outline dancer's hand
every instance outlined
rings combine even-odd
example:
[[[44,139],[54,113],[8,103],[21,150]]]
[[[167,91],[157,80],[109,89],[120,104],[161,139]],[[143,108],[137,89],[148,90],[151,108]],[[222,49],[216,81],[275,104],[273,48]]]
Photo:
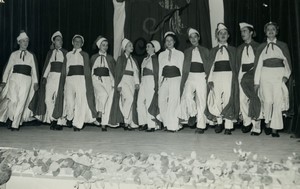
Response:
[[[258,93],[259,85],[254,85],[254,90],[256,94]]]
[[[121,92],[122,88],[123,87],[117,87],[117,91]]]
[[[282,81],[285,83],[289,80],[288,79],[287,77],[283,77]]]
[[[139,84],[135,84],[135,89],[138,90],[139,90]]]
[[[211,90],[213,90],[214,86],[214,83],[212,82],[208,82],[208,88]]]
[[[36,92],[39,88],[39,87],[38,83],[35,83],[34,85],[34,89]]]
[[[4,88],[6,84],[7,83],[1,83],[0,86],[0,94]]]

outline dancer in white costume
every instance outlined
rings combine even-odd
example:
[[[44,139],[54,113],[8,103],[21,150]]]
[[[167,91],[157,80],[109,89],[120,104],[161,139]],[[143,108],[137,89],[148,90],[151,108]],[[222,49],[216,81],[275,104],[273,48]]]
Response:
[[[148,132],[152,132],[160,128],[157,123],[156,118],[158,112],[151,113],[151,106],[159,107],[158,106],[157,96],[158,90],[158,58],[156,54],[160,49],[161,47],[158,41],[153,40],[146,44],[147,57],[143,61],[141,67],[141,82],[139,91],[138,96],[137,104],[137,108],[139,124],[142,128],[146,128]]]
[[[267,42],[262,43],[258,48],[255,63],[255,73],[254,80],[255,88],[260,94],[262,102],[263,108],[263,112],[265,120],[266,125],[265,132],[268,135],[272,133],[272,137],[279,137],[278,130],[283,129],[282,111],[288,110],[289,106],[288,94],[288,90],[285,84],[289,78],[291,73],[291,63],[290,56],[287,44],[276,39],[278,32],[278,26],[275,22],[270,22],[265,25],[264,30],[267,37]]]
[[[204,47],[199,45],[200,35],[198,31],[192,28],[188,28],[188,33],[189,39],[193,47],[190,47],[184,51],[184,61],[182,70],[181,91],[181,97],[182,119],[186,121],[191,120],[196,118],[197,126],[195,133],[203,134],[206,127],[206,117],[204,113],[206,107],[207,87],[206,89],[207,83],[206,78],[209,71],[208,61],[209,51],[208,49]],[[188,121],[189,125],[193,125],[195,122]]]
[[[139,71],[136,60],[134,60],[131,54],[133,51],[133,44],[129,40],[125,38],[122,42],[122,48],[124,52],[120,55],[117,61],[116,70],[116,76],[118,79],[116,82],[117,86],[117,90],[118,90],[120,94],[119,103],[119,107],[123,117],[125,125],[124,130],[130,130],[138,128],[138,124],[136,107],[137,99],[137,94],[139,87]]]
[[[165,50],[159,54],[159,100],[160,118],[163,123],[166,130],[175,132],[182,128],[181,124],[179,123],[180,109],[180,85],[182,72],[182,68],[184,59],[184,54],[180,51],[176,49],[174,45],[177,43],[177,39],[175,33],[171,32],[167,32],[164,36],[164,40]]]
[[[84,123],[91,123],[95,121],[97,114],[95,107],[94,89],[93,88],[88,54],[81,49],[84,42],[84,38],[80,35],[75,35],[72,40],[72,42],[74,49],[67,53],[67,62],[66,64],[67,74],[64,91],[64,115],[69,122],[69,124],[72,120],[73,131],[80,131],[83,127]]]
[[[215,132],[218,133],[222,132],[224,128],[223,121],[225,119],[225,130],[224,134],[231,135],[231,131],[233,128],[233,121],[238,120],[239,110],[238,83],[235,58],[236,58],[236,51],[235,47],[229,46],[227,42],[229,35],[227,27],[222,23],[218,23],[216,31],[216,36],[218,40],[218,46],[214,47],[210,52],[210,58],[209,58],[211,66],[210,72],[208,78],[208,86],[210,90],[214,97],[215,106],[216,111],[212,111],[213,107],[208,103],[208,108],[214,116],[216,116],[217,121],[217,125],[215,128]]]
[[[114,77],[115,61],[111,55],[107,54],[108,42],[106,38],[99,36],[95,42],[99,50],[99,52],[91,57],[92,78],[95,95],[95,101],[97,113],[97,119],[101,126],[103,131],[107,131],[106,125],[109,125],[109,120],[110,116],[113,97],[114,89]]]
[[[240,45],[237,49],[237,64],[239,67],[239,75],[238,75],[240,91],[240,109],[243,120],[243,124],[242,131],[243,133],[247,133],[251,131],[251,135],[259,135],[261,131],[260,127],[260,120],[255,120],[259,118],[259,116],[255,119],[250,116],[249,115],[249,105],[250,101],[248,96],[246,95],[242,86],[242,79],[243,77],[246,73],[251,74],[250,72],[253,72],[255,56],[256,50],[259,45],[260,44],[253,40],[255,33],[253,25],[244,22],[239,24],[240,26],[241,36],[244,42],[244,43]],[[254,86],[251,81],[251,86],[248,87],[252,87],[254,92]]]
[[[0,86],[0,122],[7,122],[7,127],[13,131],[18,130],[20,125],[24,122],[33,120],[33,112],[29,109],[29,105],[33,97],[34,93],[38,88],[38,69],[35,57],[32,53],[27,50],[29,42],[29,38],[25,32],[21,32],[17,39],[20,48],[12,53],[6,66],[3,73],[2,82]]]

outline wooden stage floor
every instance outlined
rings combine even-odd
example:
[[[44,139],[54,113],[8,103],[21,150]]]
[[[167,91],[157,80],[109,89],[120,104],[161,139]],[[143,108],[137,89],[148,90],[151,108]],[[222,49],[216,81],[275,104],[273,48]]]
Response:
[[[0,147],[10,147],[27,149],[31,149],[35,148],[48,150],[52,149],[57,152],[64,152],[68,150],[77,150],[81,149],[86,150],[93,149],[93,152],[109,153],[120,152],[132,152],[155,153],[159,153],[163,152],[170,153],[181,156],[190,156],[191,152],[195,151],[199,159],[207,159],[213,154],[217,157],[226,160],[233,160],[237,158],[237,155],[233,153],[233,149],[241,148],[245,151],[249,151],[256,153],[260,156],[265,156],[274,161],[278,161],[289,156],[294,152],[300,155],[300,143],[299,139],[292,139],[289,134],[284,133],[280,133],[281,138],[274,138],[267,136],[263,133],[259,136],[250,136],[250,134],[243,134],[240,129],[236,129],[231,136],[220,134],[216,134],[211,127],[202,135],[194,133],[194,129],[186,128],[176,133],[172,133],[161,131],[157,131],[153,133],[149,133],[141,131],[125,131],[121,128],[112,129],[108,127],[108,132],[102,132],[100,128],[92,126],[88,126],[83,130],[79,132],[73,132],[71,128],[66,128],[62,131],[53,131],[49,130],[49,126],[41,125],[43,126],[28,126],[22,127],[20,131],[16,131],[12,132],[4,127],[0,127]],[[239,141],[243,142],[241,146],[235,144]]]

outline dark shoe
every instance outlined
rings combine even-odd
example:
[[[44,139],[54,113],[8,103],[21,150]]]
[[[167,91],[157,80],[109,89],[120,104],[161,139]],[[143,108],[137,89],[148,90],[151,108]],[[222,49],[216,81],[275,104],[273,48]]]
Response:
[[[196,135],[197,134],[203,134],[204,133],[204,129],[198,128],[195,130]]]
[[[146,132],[154,132],[156,130],[153,128],[149,129],[147,129]]]
[[[98,127],[101,127],[101,117],[97,117],[99,118],[96,118],[96,121],[100,124],[96,126]]]
[[[242,126],[241,130],[242,130],[243,133],[247,133],[250,132],[253,126],[252,123],[248,126]]]
[[[259,136],[261,134],[256,132],[251,132],[251,136]]]
[[[66,124],[68,128],[72,128],[73,127],[72,124],[72,120],[67,120]]]
[[[50,126],[50,130],[56,130],[57,125],[57,121],[52,121]]]
[[[279,135],[277,130],[274,134],[272,131],[272,137],[280,137],[280,135]]]
[[[139,131],[143,131],[148,129],[148,125],[146,123],[145,125],[141,125],[139,128]]]
[[[266,135],[270,135],[272,133],[272,129],[270,128],[265,127],[264,130],[264,131]]]
[[[230,129],[225,129],[225,130],[224,134],[227,135],[231,135],[232,134]]]
[[[7,129],[11,129],[12,123],[12,122],[9,118],[6,123]]]
[[[124,130],[127,131],[128,129],[128,127],[124,126]]]
[[[102,125],[102,130],[103,132],[107,132],[107,128],[106,125]]]
[[[224,128],[223,124],[217,124],[215,127],[215,133],[221,133],[222,132]]]
[[[195,125],[197,118],[195,115],[194,117],[190,117],[188,121],[188,125],[191,126],[191,127]]]
[[[59,130],[59,131],[63,130],[63,126],[61,125],[56,125],[55,130]]]
[[[75,131],[73,132],[80,131],[80,129],[76,127],[73,126],[73,131]]]

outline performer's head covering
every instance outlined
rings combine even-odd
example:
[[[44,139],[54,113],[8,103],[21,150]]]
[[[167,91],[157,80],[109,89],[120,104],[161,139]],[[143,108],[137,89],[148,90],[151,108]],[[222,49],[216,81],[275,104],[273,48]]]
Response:
[[[276,26],[275,27],[278,34],[279,28],[279,27],[277,23],[270,21],[271,22],[266,23],[264,27],[264,31],[266,34],[267,27],[270,25]]]
[[[240,24],[239,22],[240,30],[241,30],[246,27],[250,30],[248,31],[252,31],[253,33],[252,37],[255,37],[256,35],[256,33],[254,29],[253,25],[250,24],[245,22],[241,22]]]
[[[121,43],[121,46],[124,51],[126,47],[126,46],[130,41],[128,39],[124,38]]]
[[[52,35],[51,40],[53,43],[55,39],[57,36],[60,36],[62,39],[63,37],[60,31],[57,31]]]
[[[169,31],[164,34],[163,44],[165,44],[166,40],[166,38],[170,36],[171,37],[172,37],[175,42],[174,47],[176,48],[178,46],[178,42],[179,42],[177,37],[175,33],[171,31]]]
[[[225,25],[224,23],[218,23],[217,26],[216,30],[216,34],[217,34],[222,30],[227,30],[228,32],[228,29]]]
[[[169,36],[173,37],[173,39],[176,35],[174,32],[170,31],[166,32],[164,35],[164,39]]]
[[[155,54],[156,53],[161,49],[161,47],[160,43],[156,40],[153,40],[148,43],[152,44],[155,50]]]
[[[83,36],[82,36],[78,34],[74,35],[74,37],[72,39],[72,43],[73,45],[73,40],[76,38],[81,38],[82,42],[82,46],[84,44],[84,40]]]
[[[98,36],[95,42],[96,45],[100,50],[100,46],[103,41],[107,41],[108,40],[104,37],[100,35],[101,36]]]
[[[29,38],[25,32],[23,31],[22,30],[17,38],[17,40],[18,42],[23,39],[29,39]]]
[[[196,29],[192,28],[188,28],[187,33],[188,31],[188,34],[189,38],[191,34],[195,33],[199,36],[201,35],[199,33]]]

